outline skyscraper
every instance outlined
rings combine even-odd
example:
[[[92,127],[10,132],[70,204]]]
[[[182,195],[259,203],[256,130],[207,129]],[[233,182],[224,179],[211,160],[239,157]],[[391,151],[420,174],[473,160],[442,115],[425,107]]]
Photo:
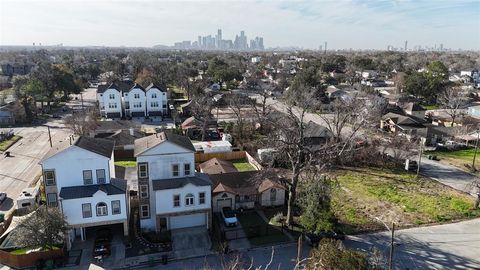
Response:
[[[223,49],[222,42],[222,30],[220,29],[218,29],[216,37],[216,48],[219,49]]]

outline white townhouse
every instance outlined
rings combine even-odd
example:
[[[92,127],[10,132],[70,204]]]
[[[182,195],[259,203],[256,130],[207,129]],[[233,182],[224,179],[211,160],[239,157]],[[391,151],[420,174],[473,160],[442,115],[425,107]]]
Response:
[[[135,154],[137,162],[139,197],[139,205],[140,227],[144,230],[154,230],[159,231],[201,226],[208,230],[211,224],[211,182],[207,174],[195,173],[194,148],[188,137],[178,135],[168,132],[163,132],[135,140]]]
[[[125,112],[125,116],[133,119],[140,120],[144,120],[146,113],[146,102],[145,89],[139,84],[135,83],[131,88],[123,92],[123,96]]]
[[[129,206],[127,194],[127,184],[126,180],[115,178],[114,155],[113,157],[114,142],[110,140],[85,137],[78,138],[55,145],[43,158],[40,162],[42,168],[44,184],[48,207],[61,207],[68,223],[72,228],[69,234],[70,244],[76,236],[86,240],[86,228],[107,225],[112,226],[116,224],[123,227],[124,235],[128,235],[128,220]]]
[[[100,114],[107,118],[123,118],[122,101],[122,95],[119,87],[114,84],[109,85],[99,85],[97,89],[97,98],[99,105]]]
[[[146,108],[147,116],[151,119],[156,121],[161,120],[162,116],[167,115],[167,102],[168,98],[167,95],[167,91],[163,88],[158,86],[152,83],[146,88]]]

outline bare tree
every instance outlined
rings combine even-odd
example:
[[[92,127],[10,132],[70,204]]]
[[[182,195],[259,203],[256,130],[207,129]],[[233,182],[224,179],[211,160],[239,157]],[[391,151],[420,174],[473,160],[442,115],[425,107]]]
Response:
[[[213,116],[211,112],[214,104],[212,98],[206,95],[200,94],[196,94],[192,99],[192,113],[196,120],[200,122],[201,124],[202,136],[201,140],[204,141],[206,137],[206,133],[208,128],[209,122],[213,120]]]
[[[463,115],[462,109],[467,103],[468,99],[460,93],[461,89],[457,87],[447,87],[439,97],[437,101],[440,105],[451,118],[452,122],[451,121],[451,126],[453,127],[457,118]]]
[[[272,112],[273,110],[270,104],[267,103],[269,96],[268,91],[264,91],[259,94],[259,95],[258,99],[251,99],[251,106],[253,109],[255,113],[255,115],[260,126],[260,130],[261,132],[265,130],[265,126],[267,122],[269,116]]]
[[[97,111],[83,111],[79,112],[76,112],[69,116],[65,118],[64,123],[74,134],[79,135],[88,135],[92,131],[96,129],[98,125],[97,121],[98,113]]]

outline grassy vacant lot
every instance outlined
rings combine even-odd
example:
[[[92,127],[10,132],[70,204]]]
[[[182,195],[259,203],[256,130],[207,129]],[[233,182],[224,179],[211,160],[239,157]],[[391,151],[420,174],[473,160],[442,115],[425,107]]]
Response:
[[[15,143],[23,137],[15,135],[14,136],[7,140],[0,142],[0,151],[5,151]]]
[[[243,212],[245,213],[238,214],[237,217],[243,228],[243,229],[247,236],[249,241],[252,246],[259,246],[272,244],[289,241],[289,238],[283,233],[267,223],[255,212]]]
[[[432,151],[424,153],[430,155],[435,155],[439,158],[441,162],[453,165],[462,169],[468,168],[464,165],[471,166],[475,150],[476,149],[463,149],[465,150],[446,151],[448,150],[442,151]],[[479,165],[476,165],[477,168],[479,168],[480,162],[480,150],[476,153],[478,154],[477,159]]]
[[[377,217],[388,224],[394,221],[399,227],[405,227],[464,219],[480,216],[480,209],[473,209],[474,198],[450,188],[433,180],[416,177],[403,171],[394,171],[386,169],[353,169],[349,170],[341,170],[335,172],[337,182],[333,190],[332,209],[339,220],[341,229],[346,233],[351,233],[381,229],[385,227],[375,218]]]
[[[124,161],[115,161],[115,165],[117,166],[124,167],[136,167],[136,161],[133,161],[128,160]]]
[[[238,159],[234,160],[230,160],[237,170],[241,172],[246,171],[255,171],[256,169],[245,159]]]

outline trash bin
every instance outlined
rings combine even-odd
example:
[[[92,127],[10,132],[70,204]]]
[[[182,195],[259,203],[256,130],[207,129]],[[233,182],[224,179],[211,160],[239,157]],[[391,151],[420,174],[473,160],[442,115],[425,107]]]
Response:
[[[155,264],[154,257],[150,256],[148,259],[148,261],[149,267],[153,267]]]
[[[0,213],[0,222],[4,222],[4,217],[5,217],[4,213]]]
[[[54,264],[53,260],[50,259],[46,261],[45,266],[46,269],[49,270],[54,268]]]
[[[162,260],[162,264],[166,265],[167,263],[168,265],[168,255],[164,254],[164,256],[163,254],[161,258]]]

